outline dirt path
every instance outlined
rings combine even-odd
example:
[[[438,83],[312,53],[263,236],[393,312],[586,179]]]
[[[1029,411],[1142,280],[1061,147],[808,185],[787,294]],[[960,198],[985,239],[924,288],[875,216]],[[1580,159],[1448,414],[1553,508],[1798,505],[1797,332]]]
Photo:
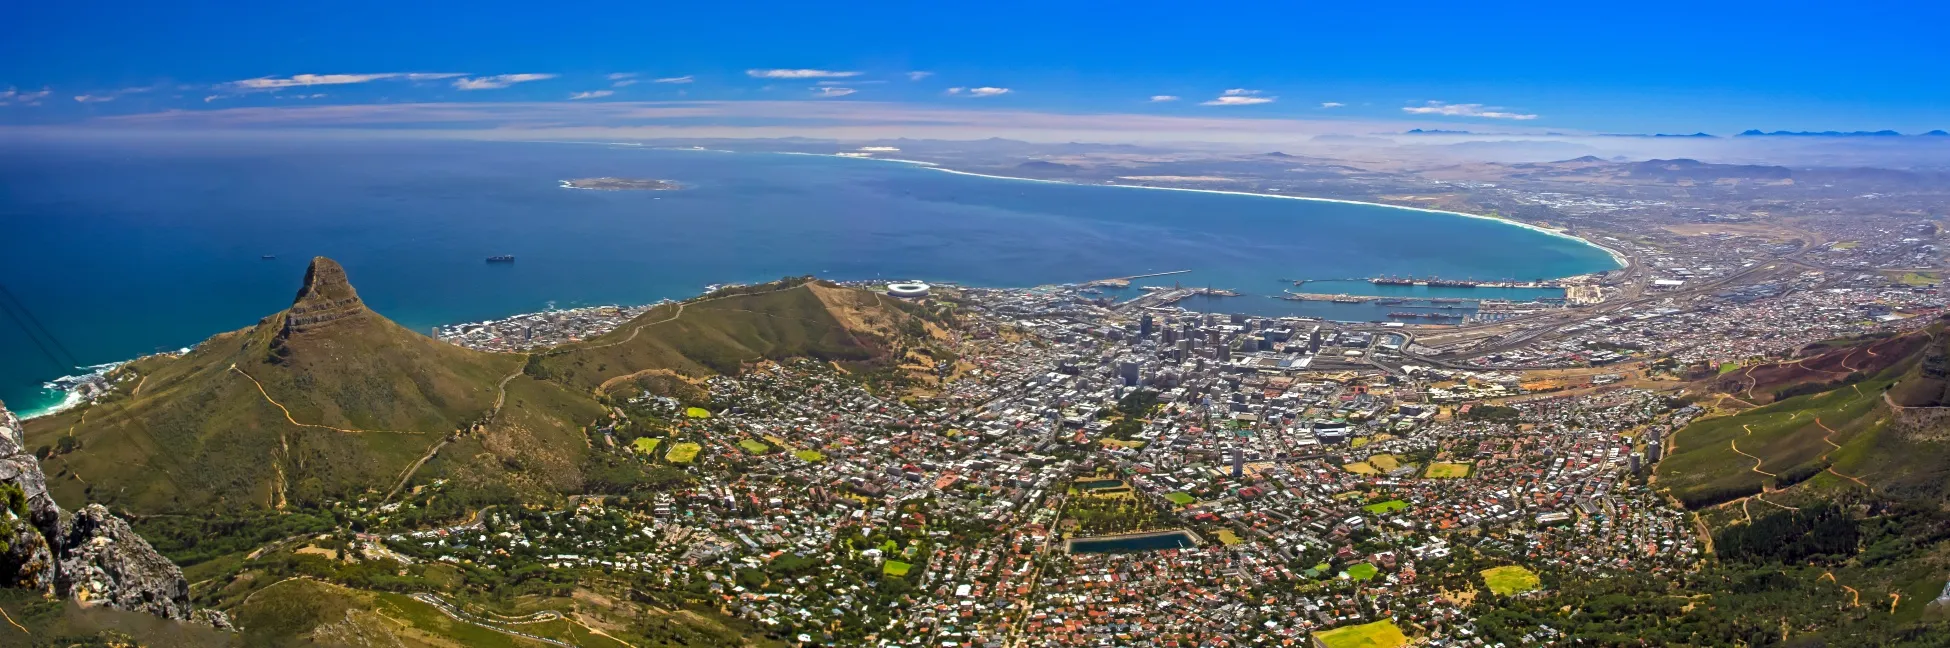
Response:
[[[278,408],[292,425],[300,427],[323,429],[352,434],[377,433],[406,434],[424,434],[426,433],[380,430],[365,430],[341,428],[323,425],[302,423],[295,420],[288,408],[271,397],[262,384],[233,363],[228,369],[246,378],[252,382],[266,401]]]
[[[467,614],[450,603],[431,593],[417,593],[409,596],[422,603],[431,606],[453,620],[507,635],[540,642],[564,648],[576,648],[571,644],[561,641],[501,627],[473,619],[471,614]]]
[[[1845,370],[1852,372],[1855,370],[1850,366],[1849,361],[1857,352],[1862,350],[1867,347],[1858,347],[1850,350],[1848,354],[1843,357],[1839,364]]]
[[[663,375],[672,377],[689,383],[696,384],[694,380],[672,370],[663,368],[653,368],[613,377],[606,380],[595,389],[598,394],[605,394],[614,387],[629,381],[653,375]]]
[[[1850,607],[1859,607],[1859,592],[1851,587],[1839,584],[1838,580],[1833,576],[1832,572],[1825,572],[1817,580],[1824,578],[1835,583],[1843,589],[1848,591],[1852,596],[1853,600]]]
[[[1778,475],[1764,471],[1760,469],[1764,462],[1761,458],[1751,455],[1739,450],[1737,446],[1737,442],[1730,440],[1730,447],[1738,454],[1756,461],[1756,465],[1751,470],[1756,473],[1762,474],[1771,477],[1778,478]]]
[[[1824,442],[1832,446],[1831,450],[1823,454],[1820,459],[1826,462],[1832,452],[1843,447],[1833,442],[1831,436],[1837,432],[1827,426],[1816,416],[1815,423],[1827,432],[1823,438]],[[1873,491],[1871,486],[1859,478],[1835,471],[1831,463],[1826,469],[1826,471],[1837,476],[1854,482]]]
[[[805,284],[755,293],[745,293],[702,299],[686,302],[679,302],[675,311],[670,317],[653,322],[649,322],[633,327],[629,336],[622,340],[603,344],[567,348],[563,351],[576,350],[585,350],[607,348],[627,343],[634,340],[640,333],[642,329],[676,320],[683,315],[685,309],[688,305],[706,303],[730,298],[773,293],[802,288]]]

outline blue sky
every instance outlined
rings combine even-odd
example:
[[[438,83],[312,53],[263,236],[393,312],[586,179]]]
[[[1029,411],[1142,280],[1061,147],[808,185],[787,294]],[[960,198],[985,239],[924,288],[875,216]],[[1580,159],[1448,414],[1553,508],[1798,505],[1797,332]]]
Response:
[[[759,102],[772,110],[696,116],[701,120],[790,120],[793,102],[893,105],[925,111],[1152,116],[1197,119],[1280,119],[1458,128],[1654,132],[1950,128],[1950,47],[1939,31],[1950,12],[1939,3],[1371,3],[965,3],[728,3],[374,3],[98,2],[10,2],[0,9],[0,124],[92,124],[106,117],[247,109],[261,124],[323,106],[472,104],[533,107],[557,115],[575,109],[543,105],[618,102]]]

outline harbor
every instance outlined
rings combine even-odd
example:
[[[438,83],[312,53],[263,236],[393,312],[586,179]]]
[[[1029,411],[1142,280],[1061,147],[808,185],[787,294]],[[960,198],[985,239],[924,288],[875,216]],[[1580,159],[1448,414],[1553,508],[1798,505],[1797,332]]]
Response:
[[[1564,282],[1547,280],[1525,281],[1479,281],[1471,279],[1445,279],[1432,276],[1425,278],[1386,276],[1349,279],[1282,279],[1291,283],[1296,287],[1302,287],[1309,283],[1338,282],[1365,282],[1375,286],[1384,286],[1454,288],[1526,288],[1561,289],[1567,287]]]

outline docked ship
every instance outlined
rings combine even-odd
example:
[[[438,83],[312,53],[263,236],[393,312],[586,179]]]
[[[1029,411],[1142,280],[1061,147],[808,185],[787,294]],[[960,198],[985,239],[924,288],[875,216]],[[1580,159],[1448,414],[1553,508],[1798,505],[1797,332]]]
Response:
[[[1428,286],[1435,287],[1445,287],[1474,288],[1479,286],[1480,282],[1465,280],[1445,280],[1432,277],[1426,282]]]
[[[1376,277],[1370,279],[1371,284],[1378,285],[1412,286],[1416,283],[1412,278],[1394,277]]]
[[[514,262],[515,258],[513,255],[498,255],[485,258],[487,263],[510,263]]]
[[[1399,311],[1388,313],[1389,318],[1402,319],[1448,319],[1456,317],[1448,314],[1421,312],[1404,312]]]

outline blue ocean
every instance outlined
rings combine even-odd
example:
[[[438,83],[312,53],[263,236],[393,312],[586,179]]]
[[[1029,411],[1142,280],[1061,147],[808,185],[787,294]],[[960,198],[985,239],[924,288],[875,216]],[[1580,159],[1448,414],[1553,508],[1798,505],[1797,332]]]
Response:
[[[1185,303],[1190,308],[1359,320],[1381,319],[1391,307],[1277,300],[1293,279],[1342,279],[1394,275],[1489,279],[1554,278],[1613,269],[1609,254],[1580,242],[1493,221],[1379,206],[1206,193],[1073,185],[976,177],[898,162],[801,155],[674,150],[602,144],[394,141],[100,143],[19,141],[0,146],[0,281],[22,309],[0,322],[0,400],[29,413],[59,400],[41,384],[83,366],[189,346],[217,332],[241,328],[288,305],[312,255],[340,260],[369,306],[413,329],[557,307],[639,303],[694,295],[711,283],[756,282],[805,273],[836,279],[918,279],[990,286],[1029,286],[1184,270],[1192,272],[1135,283],[1229,288],[1244,296]],[[683,184],[681,191],[598,191],[562,189],[560,180],[604,176],[667,179]],[[1541,292],[1447,293],[1431,295],[1529,298]],[[487,264],[485,256],[515,254],[516,264]],[[54,334],[37,345],[27,332],[36,326]]]

